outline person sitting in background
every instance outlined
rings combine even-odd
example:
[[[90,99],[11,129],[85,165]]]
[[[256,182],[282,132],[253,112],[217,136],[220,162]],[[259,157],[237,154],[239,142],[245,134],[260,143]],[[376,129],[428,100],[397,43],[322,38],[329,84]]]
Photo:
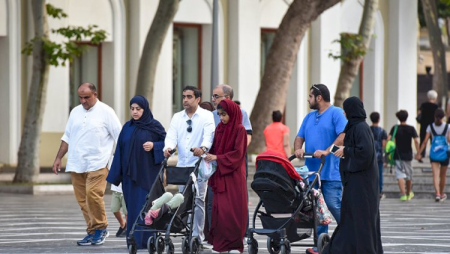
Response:
[[[290,131],[288,127],[281,122],[282,118],[282,113],[278,110],[272,112],[273,123],[267,126],[264,131],[265,138],[266,144],[266,149],[269,151],[274,151],[280,153],[287,158],[291,155],[291,151],[289,141],[290,140],[289,135]]]

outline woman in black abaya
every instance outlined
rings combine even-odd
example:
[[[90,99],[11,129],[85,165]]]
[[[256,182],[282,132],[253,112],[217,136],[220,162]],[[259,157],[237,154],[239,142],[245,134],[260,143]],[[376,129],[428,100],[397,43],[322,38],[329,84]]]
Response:
[[[354,254],[360,254],[383,253],[380,229],[379,202],[379,175],[373,137],[371,130],[365,121],[366,115],[362,102],[356,97],[351,97],[344,101],[343,107],[348,121],[345,131],[344,146],[339,149],[334,155],[341,157],[340,166],[340,171],[342,182],[344,188],[341,207],[341,216],[340,223],[335,230],[329,243],[325,248],[322,253],[326,253],[335,254],[339,253]]]

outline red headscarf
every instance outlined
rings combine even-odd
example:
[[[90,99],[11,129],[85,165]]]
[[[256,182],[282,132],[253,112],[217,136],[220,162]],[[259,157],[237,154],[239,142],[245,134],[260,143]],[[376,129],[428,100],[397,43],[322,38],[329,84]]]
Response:
[[[232,100],[224,99],[219,104],[223,109],[229,116],[229,120],[227,124],[220,122],[216,128],[214,140],[213,149],[215,155],[220,155],[230,151],[234,148],[238,128],[241,124],[242,127],[242,113],[240,107],[234,102]]]

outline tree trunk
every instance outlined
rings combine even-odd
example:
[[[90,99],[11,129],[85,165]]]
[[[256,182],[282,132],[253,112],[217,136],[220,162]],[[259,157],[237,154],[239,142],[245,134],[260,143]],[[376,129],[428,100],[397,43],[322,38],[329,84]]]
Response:
[[[446,69],[445,50],[444,46],[442,42],[441,32],[438,23],[438,15],[435,0],[421,0],[426,24],[429,33],[429,37],[431,49],[433,54],[434,67],[433,80],[433,90],[437,91],[440,97],[438,97],[444,99],[447,97],[448,87],[447,74]]]
[[[137,80],[136,91],[136,95],[141,95],[146,97],[149,101],[150,105],[152,105],[153,97],[153,91],[154,83],[158,61],[161,49],[168,30],[173,21],[175,15],[178,9],[180,0],[160,0],[158,8],[146,38],[140,61]]]
[[[337,87],[334,100],[334,105],[337,106],[342,107],[344,100],[350,96],[350,91],[355,78],[359,70],[359,67],[364,58],[363,56],[358,56],[348,61],[344,61],[340,71]],[[378,0],[365,0],[363,13],[358,34],[360,35],[362,39],[358,45],[361,49],[366,50],[369,46],[374,24],[375,14],[378,8]]]
[[[253,137],[250,145],[248,151],[252,153],[258,153],[263,151],[265,146],[263,132],[264,128],[272,122],[271,116],[270,112],[274,110],[284,110],[285,106],[289,83],[299,48],[305,33],[310,26],[311,22],[315,20],[322,12],[340,2],[340,0],[295,0],[291,4],[284,17],[278,29],[272,45],[269,51],[260,88],[252,111],[250,119],[253,124]]]
[[[27,183],[36,181],[39,174],[39,147],[44,108],[48,83],[49,65],[46,61],[46,54],[43,46],[44,44],[43,40],[49,39],[49,33],[45,0],[31,0],[35,34],[35,39],[33,47],[33,69],[25,117],[24,128],[18,154],[18,165],[13,182],[23,182]]]

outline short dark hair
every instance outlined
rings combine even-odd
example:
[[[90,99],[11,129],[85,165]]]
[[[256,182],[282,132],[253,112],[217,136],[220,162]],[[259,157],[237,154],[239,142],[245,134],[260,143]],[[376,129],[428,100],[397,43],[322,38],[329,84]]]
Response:
[[[282,116],[282,115],[281,111],[277,110],[276,110],[272,112],[272,116],[273,122],[281,122]]]
[[[241,105],[241,102],[238,100],[234,100],[234,101],[237,105]]]
[[[311,88],[309,89],[313,91],[314,97],[321,95],[324,101],[326,102],[330,102],[330,93],[327,87],[323,84],[313,84]]]
[[[191,86],[185,86],[182,92],[189,91],[187,90],[193,91],[195,99],[196,98],[201,98],[202,94],[202,93],[198,88]]]
[[[445,114],[444,110],[440,108],[437,108],[434,113],[434,117],[438,119],[440,119],[444,118]]]
[[[380,119],[380,114],[377,112],[372,112],[370,115],[370,119],[372,122],[373,123],[378,123]]]
[[[405,110],[401,110],[397,112],[396,115],[396,116],[400,122],[405,122],[407,120],[408,116],[408,112]]]
[[[89,89],[94,93],[98,92],[97,91],[96,86],[92,83],[87,82],[80,84],[78,88],[79,88],[83,85],[87,84]]]
[[[203,101],[205,102],[201,102],[199,105],[200,107],[209,111],[214,111],[214,106],[211,102],[207,101]]]

